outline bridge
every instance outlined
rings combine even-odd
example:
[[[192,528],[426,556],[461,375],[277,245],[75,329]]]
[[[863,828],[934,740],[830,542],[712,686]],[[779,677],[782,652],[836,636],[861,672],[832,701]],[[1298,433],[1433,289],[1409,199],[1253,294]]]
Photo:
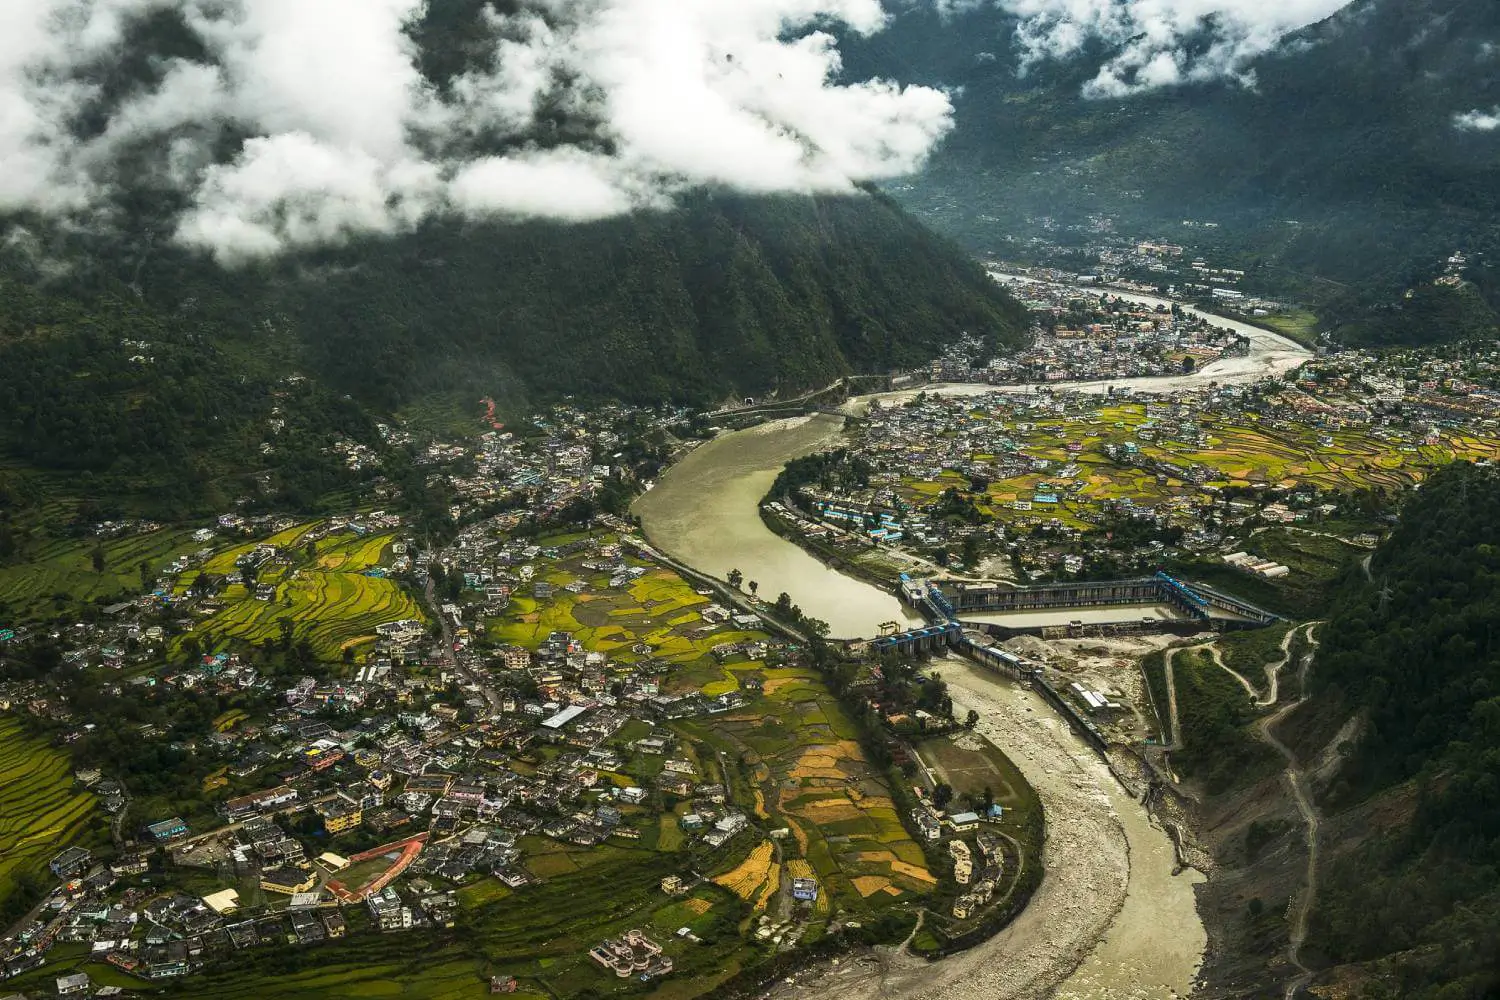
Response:
[[[895,376],[891,374],[877,375],[850,375],[841,377],[828,385],[787,399],[765,399],[723,408],[703,414],[709,419],[738,422],[748,419],[772,419],[814,413],[823,413],[852,420],[862,419],[842,412],[836,407],[854,395],[891,390]]]

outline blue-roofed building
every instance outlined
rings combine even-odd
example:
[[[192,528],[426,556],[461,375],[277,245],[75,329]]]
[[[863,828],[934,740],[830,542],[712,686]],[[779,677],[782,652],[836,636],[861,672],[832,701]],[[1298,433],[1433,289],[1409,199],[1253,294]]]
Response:
[[[189,829],[182,817],[173,817],[168,819],[149,824],[145,828],[146,832],[158,843],[163,843],[188,835]]]

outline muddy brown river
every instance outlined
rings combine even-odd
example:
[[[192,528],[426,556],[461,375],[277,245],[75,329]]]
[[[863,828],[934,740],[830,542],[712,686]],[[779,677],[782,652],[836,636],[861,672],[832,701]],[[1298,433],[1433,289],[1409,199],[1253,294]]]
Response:
[[[1203,879],[1191,870],[1176,875],[1171,840],[1098,759],[1040,699],[1014,684],[960,660],[942,666],[957,706],[981,711],[980,730],[1011,756],[1041,796],[1047,817],[1046,877],[1031,903],[1018,919],[988,943],[939,963],[923,963],[898,953],[811,969],[771,991],[773,996],[842,1000],[882,997],[909,1000],[1166,1000],[1190,995],[1207,940],[1192,886]],[[885,622],[917,623],[894,595],[834,570],[764,527],[757,506],[786,462],[840,445],[843,420],[820,415],[783,420],[723,435],[695,450],[663,476],[634,506],[649,542],[698,571],[723,579],[736,568],[770,600],[784,590],[807,614],[828,622],[834,637],[873,637]],[[1245,381],[1291,369],[1312,355],[1284,338],[1216,316],[1211,319],[1251,336],[1251,355],[1210,365],[1195,375],[1108,383],[1118,388],[1170,391],[1200,387],[1211,381]],[[925,390],[964,395],[992,391],[990,386],[946,386]],[[1106,383],[1077,383],[1049,387],[1102,392]],[[905,393],[851,400],[849,412],[858,412],[871,398],[894,399]]]

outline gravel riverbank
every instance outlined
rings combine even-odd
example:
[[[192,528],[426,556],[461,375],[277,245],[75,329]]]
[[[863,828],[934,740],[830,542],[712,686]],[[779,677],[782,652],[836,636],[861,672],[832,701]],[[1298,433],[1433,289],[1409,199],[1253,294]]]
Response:
[[[1078,740],[1040,698],[965,661],[951,659],[938,665],[960,714],[972,707],[980,712],[979,732],[1005,750],[1038,792],[1048,817],[1048,836],[1043,850],[1046,876],[1024,912],[996,937],[969,951],[932,963],[887,950],[808,970],[773,988],[768,997],[812,997],[821,1000],[971,1000],[1044,1000],[1157,1000],[1188,995],[1207,940],[1194,906],[1193,884],[1202,878],[1192,871],[1174,876],[1175,860],[1170,838],[1151,823],[1142,806],[1125,793],[1102,761]]]

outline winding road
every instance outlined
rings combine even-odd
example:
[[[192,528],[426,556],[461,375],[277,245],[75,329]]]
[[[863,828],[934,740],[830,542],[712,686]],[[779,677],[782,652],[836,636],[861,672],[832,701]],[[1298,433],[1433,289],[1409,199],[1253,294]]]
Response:
[[[1306,679],[1318,642],[1313,630],[1318,623],[1309,623],[1303,628],[1310,648],[1303,654],[1299,668],[1299,698],[1259,721],[1258,729],[1262,738],[1282,755],[1287,764],[1285,772],[1299,811],[1305,823],[1308,854],[1304,889],[1291,909],[1288,958],[1298,972],[1287,984],[1284,997],[1290,1000],[1311,981],[1315,972],[1301,961],[1301,950],[1306,940],[1309,918],[1315,904],[1318,884],[1319,836],[1322,819],[1307,781],[1305,773],[1292,750],[1275,735],[1274,728],[1283,719],[1307,700]],[[1288,638],[1297,630],[1288,632]]]
[[[1308,855],[1303,890],[1290,907],[1288,957],[1297,974],[1286,983],[1285,1000],[1292,1000],[1312,979],[1314,971],[1301,961],[1301,950],[1306,941],[1309,918],[1315,903],[1318,883],[1319,837],[1322,820],[1305,773],[1294,753],[1275,733],[1275,727],[1307,700],[1306,679],[1318,642],[1313,630],[1323,623],[1316,621],[1292,626],[1281,639],[1279,658],[1265,663],[1267,693],[1263,696],[1248,679],[1225,663],[1216,642],[1170,648],[1165,651],[1164,662],[1172,740],[1167,749],[1180,749],[1182,738],[1178,715],[1173,660],[1180,651],[1207,649],[1213,661],[1240,684],[1259,709],[1275,705],[1279,699],[1279,677],[1291,659],[1291,648],[1298,631],[1302,632],[1309,646],[1299,662],[1299,697],[1260,719],[1256,725],[1257,736],[1283,757],[1286,766],[1283,772],[1305,826]]]
[[[1199,649],[1207,647],[1214,662],[1237,680],[1259,708],[1275,705],[1279,698],[1279,676],[1291,659],[1291,647],[1297,632],[1302,631],[1309,646],[1299,662],[1299,697],[1260,719],[1256,724],[1257,736],[1284,758],[1286,766],[1283,772],[1305,826],[1308,856],[1303,889],[1289,909],[1288,959],[1298,973],[1286,983],[1285,1000],[1292,1000],[1312,979],[1314,971],[1301,961],[1301,951],[1306,941],[1309,918],[1315,904],[1318,884],[1319,836],[1322,820],[1305,773],[1294,753],[1275,733],[1275,727],[1307,700],[1306,679],[1318,642],[1313,630],[1322,623],[1317,621],[1291,627],[1280,642],[1280,659],[1266,662],[1267,693],[1263,698],[1248,680],[1225,663],[1216,643],[1181,648]],[[1180,744],[1172,660],[1176,649],[1166,651],[1166,670],[1174,747]]]
[[[1263,666],[1266,679],[1266,693],[1263,697],[1255,686],[1244,676],[1224,662],[1221,652],[1216,644],[1210,644],[1210,654],[1217,665],[1237,680],[1252,699],[1258,709],[1276,705],[1279,700],[1279,680],[1281,672],[1289,662],[1291,654],[1290,650],[1293,639],[1299,629],[1309,628],[1320,623],[1315,622],[1302,626],[1294,626],[1285,633],[1280,643],[1280,659],[1268,662]]]

